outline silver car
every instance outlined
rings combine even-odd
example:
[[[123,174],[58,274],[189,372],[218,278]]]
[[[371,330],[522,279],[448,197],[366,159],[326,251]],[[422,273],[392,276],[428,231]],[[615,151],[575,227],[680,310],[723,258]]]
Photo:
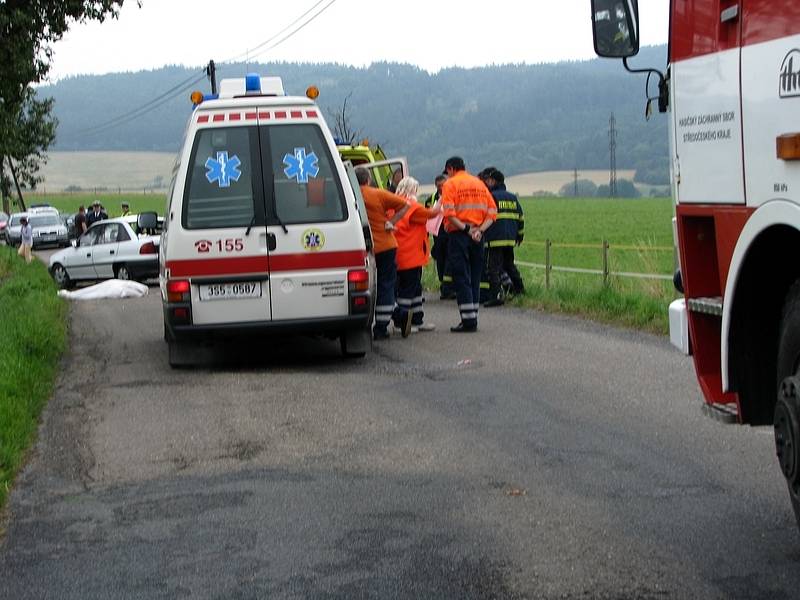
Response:
[[[14,213],[10,216],[4,232],[4,238],[7,245],[18,246],[21,242],[21,225],[19,220],[23,217],[27,217],[32,229],[34,248],[49,245],[54,245],[62,247],[69,245],[67,230],[60,218],[58,211],[50,207],[41,208],[37,207],[25,212]]]
[[[33,248],[49,245],[55,245],[60,247],[64,247],[69,245],[68,231],[57,212],[53,213],[44,213],[29,213],[29,224],[31,225],[33,236]]]
[[[71,247],[54,253],[50,258],[49,269],[53,278],[60,287],[69,288],[79,281],[94,281],[115,278],[125,280],[144,280],[158,277],[158,254],[160,237],[156,232],[157,218],[155,213],[144,213],[133,217],[108,219],[94,223],[78,240],[74,240]]]

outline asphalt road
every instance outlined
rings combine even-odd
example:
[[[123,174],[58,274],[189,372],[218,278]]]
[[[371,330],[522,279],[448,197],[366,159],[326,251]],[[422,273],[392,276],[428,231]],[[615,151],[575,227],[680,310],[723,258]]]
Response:
[[[455,335],[446,330],[458,319],[453,303],[428,302],[428,316],[440,330],[382,342],[361,362],[341,359],[335,342],[302,338],[219,348],[211,362],[197,369],[171,371],[167,364],[157,288],[144,299],[75,302],[71,311],[71,346],[53,399],[44,414],[38,445],[11,495],[5,537],[0,548],[0,598],[299,598],[332,599],[373,598],[499,599],[508,598],[786,598],[800,596],[800,539],[774,455],[771,429],[729,426],[703,416],[691,364],[660,338],[560,317],[508,308],[482,310],[479,334]]]

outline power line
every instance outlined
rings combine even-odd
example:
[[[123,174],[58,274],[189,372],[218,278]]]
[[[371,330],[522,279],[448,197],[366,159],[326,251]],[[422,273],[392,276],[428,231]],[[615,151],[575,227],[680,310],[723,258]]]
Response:
[[[153,98],[142,105],[128,112],[113,118],[107,121],[79,131],[75,135],[81,135],[93,133],[121,124],[160,105],[178,95],[205,77],[205,71],[195,72],[185,79],[168,90]]]
[[[326,0],[318,0],[317,2],[288,25],[266,40],[260,43],[256,46],[231,58],[221,61],[220,64],[225,63],[231,63],[243,58],[249,58],[250,53],[263,47],[268,44],[281,35],[310,13]]]
[[[205,69],[191,75],[171,88],[140,106],[130,111],[105,122],[77,132],[73,135],[82,136],[96,134],[129,122],[151,111],[184,92],[207,76]],[[276,47],[292,37],[312,22],[338,0],[331,0],[317,12],[293,30],[275,42],[271,42],[290,29],[320,6],[326,0],[318,0],[315,4],[277,33],[253,48],[253,50],[265,48],[252,57],[258,56]],[[228,63],[243,56],[249,56],[251,51],[249,50],[223,62]]]
[[[135,109],[117,117],[109,121],[78,132],[74,135],[93,135],[116,127],[124,124],[146,114],[187,91],[206,77],[204,70],[201,75],[190,80],[185,80],[180,87],[175,86],[169,91],[174,92],[169,94],[165,93],[143,105]]]
[[[330,0],[324,7],[296,29],[285,36],[276,42],[263,49],[263,50],[253,55],[252,58],[259,56],[281,44],[292,37],[312,22],[338,0]]]

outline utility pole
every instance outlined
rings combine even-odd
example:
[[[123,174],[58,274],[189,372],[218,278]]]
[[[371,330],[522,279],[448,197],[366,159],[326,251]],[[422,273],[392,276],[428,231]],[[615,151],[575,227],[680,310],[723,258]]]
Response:
[[[609,121],[609,141],[610,163],[609,193],[611,197],[617,197],[617,183],[616,160],[616,136],[617,134],[615,124],[616,123],[614,114],[612,111]]]
[[[216,69],[214,61],[210,60],[206,69],[206,73],[211,83],[211,94],[217,94]]]
[[[573,196],[576,197],[578,196],[578,173],[577,168],[575,168],[573,173],[574,187]]]

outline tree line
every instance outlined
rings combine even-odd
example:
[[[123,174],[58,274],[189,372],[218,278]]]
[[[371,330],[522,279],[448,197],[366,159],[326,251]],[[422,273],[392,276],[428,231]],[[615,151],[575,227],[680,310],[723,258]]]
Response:
[[[637,182],[661,185],[669,184],[667,120],[658,114],[649,121],[644,120],[645,78],[627,73],[619,61],[598,59],[533,65],[502,65],[468,69],[451,67],[432,74],[412,65],[381,62],[362,68],[331,64],[305,64],[283,63],[220,65],[218,78],[239,77],[248,72],[281,76],[288,94],[301,95],[311,83],[321,88],[319,103],[331,127],[345,104],[350,127],[384,148],[391,155],[406,155],[415,176],[426,183],[439,173],[447,156],[461,154],[473,172],[492,164],[510,175],[535,171],[609,168],[609,119],[612,111],[616,119],[616,163],[619,169],[635,169]],[[54,150],[122,150],[177,151],[192,107],[187,92],[118,127],[92,132],[90,128],[132,111],[191,75],[193,70],[177,66],[130,73],[71,77],[37,89],[37,98],[54,100],[53,113],[58,121]],[[666,46],[644,48],[633,62],[641,66],[664,66],[666,59]]]

